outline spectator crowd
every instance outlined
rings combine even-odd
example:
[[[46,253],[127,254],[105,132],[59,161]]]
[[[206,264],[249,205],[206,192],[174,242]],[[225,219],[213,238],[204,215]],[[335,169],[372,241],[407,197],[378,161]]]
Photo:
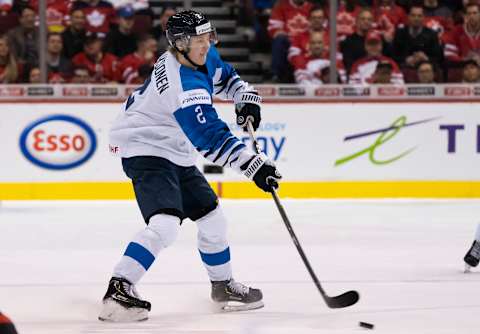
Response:
[[[480,81],[480,1],[476,0],[406,0],[402,1],[386,0],[338,0],[338,8],[336,16],[336,26],[337,52],[335,56],[337,72],[337,83],[362,84],[461,82],[475,83]],[[296,82],[302,84],[320,84],[329,82],[330,51],[329,1],[281,0],[272,3],[267,29],[272,47],[272,82]]]
[[[338,0],[336,19],[336,82],[354,84],[382,84],[459,82],[480,83],[480,0]],[[47,0],[46,21],[48,32],[46,50],[49,83],[116,83],[137,84],[143,82],[149,74],[156,59],[168,47],[164,34],[167,19],[177,11],[166,3],[160,16],[156,17],[147,0],[85,0],[71,1]],[[254,49],[267,46],[266,52],[271,53],[271,69],[268,81],[278,83],[320,84],[330,82],[330,35],[329,0],[228,0],[251,10],[253,19],[249,21],[256,33]],[[39,56],[39,0],[0,0],[0,83],[40,83]]]
[[[167,43],[163,32],[168,18],[175,13],[175,8],[166,6],[158,20],[160,24],[153,24],[156,18],[147,1],[138,0],[132,1],[125,0],[115,1],[93,0],[71,1],[47,0],[46,21],[48,32],[46,46],[46,56],[49,83],[116,83],[137,84],[143,82],[149,74],[158,55],[166,49]],[[40,83],[39,55],[38,0],[0,0],[0,83]]]

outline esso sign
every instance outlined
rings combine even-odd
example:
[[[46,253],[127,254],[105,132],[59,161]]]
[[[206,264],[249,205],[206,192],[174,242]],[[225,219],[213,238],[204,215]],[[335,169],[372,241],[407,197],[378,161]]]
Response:
[[[96,147],[96,137],[91,127],[86,123],[78,118],[66,115],[53,115],[39,119],[28,126],[22,133],[20,137],[20,147],[25,157],[34,164],[40,167],[48,169],[61,170],[73,168],[85,163],[94,154]]]

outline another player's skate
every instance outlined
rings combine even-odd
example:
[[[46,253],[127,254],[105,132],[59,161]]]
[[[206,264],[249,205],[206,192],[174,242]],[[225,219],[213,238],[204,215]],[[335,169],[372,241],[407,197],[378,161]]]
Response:
[[[232,311],[241,311],[262,308],[264,305],[262,299],[262,294],[261,290],[248,287],[232,279],[228,281],[212,281],[212,289],[211,296],[214,302],[218,303],[223,311],[231,312]]]
[[[469,272],[471,267],[475,267],[479,264],[480,256],[480,242],[479,242],[475,240],[467,253],[464,258],[464,261],[466,265],[465,268],[465,272]]]
[[[148,318],[148,313],[151,309],[151,304],[147,301],[141,300],[135,289],[134,285],[125,279],[121,278],[112,278],[109,283],[108,289],[103,299],[103,308],[99,316],[99,320],[117,322],[129,322],[147,320]]]

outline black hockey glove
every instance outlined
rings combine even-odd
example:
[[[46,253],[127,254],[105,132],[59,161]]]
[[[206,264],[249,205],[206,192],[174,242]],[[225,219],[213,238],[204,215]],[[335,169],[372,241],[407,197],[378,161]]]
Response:
[[[259,96],[257,92],[251,91],[238,93],[239,96],[235,98],[235,111],[237,116],[236,119],[236,123],[246,132],[248,131],[247,128],[248,121],[251,121],[254,130],[257,130],[260,124],[261,119],[260,110],[261,97]]]
[[[257,186],[261,189],[266,192],[271,192],[272,188],[277,189],[279,188],[278,182],[282,177],[276,168],[276,167],[264,154],[258,154],[255,156],[240,167],[244,175],[253,180]]]

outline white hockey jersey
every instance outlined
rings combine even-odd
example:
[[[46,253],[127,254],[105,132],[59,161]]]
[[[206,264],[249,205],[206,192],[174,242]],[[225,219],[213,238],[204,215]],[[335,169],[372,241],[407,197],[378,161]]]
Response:
[[[221,98],[236,101],[239,97],[240,93],[248,89],[248,84],[240,79],[233,67],[221,60],[216,49],[212,45],[208,53],[206,63],[202,70],[195,70],[180,64],[172,53],[167,50],[156,62],[150,78],[130,95],[110,130],[110,151],[122,157],[145,156],[155,156],[164,158],[180,166],[191,166],[195,164],[198,151],[206,158],[216,164],[233,168],[240,172],[240,166],[255,155],[238,138],[233,135],[226,124],[218,116],[212,105],[212,94]]]

